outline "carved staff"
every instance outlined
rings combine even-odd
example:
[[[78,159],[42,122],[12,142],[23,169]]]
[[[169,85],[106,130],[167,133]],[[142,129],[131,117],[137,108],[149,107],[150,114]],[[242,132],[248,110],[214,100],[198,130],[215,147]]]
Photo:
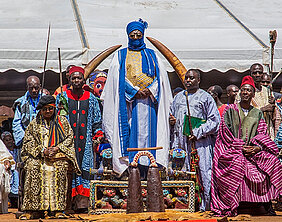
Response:
[[[84,68],[85,72],[84,76],[85,80],[89,77],[90,73],[96,69],[100,63],[101,63],[110,55],[115,51],[123,45],[117,45],[106,49],[93,58]]]
[[[190,109],[189,105],[188,92],[186,87],[185,86],[186,91],[185,92],[186,100],[188,115],[189,129],[191,137],[195,136],[193,135],[191,119]],[[192,152],[195,148],[195,141],[192,141],[191,146]]]
[[[63,92],[63,79],[62,72],[61,57],[60,48],[58,48],[58,57],[59,63],[60,79],[60,89],[59,106],[59,110],[58,114],[63,116],[68,115],[68,106],[67,99],[64,97]]]
[[[269,36],[271,48],[271,67],[270,65],[271,77],[272,75],[273,69],[274,53],[274,48],[276,41],[277,37],[277,33],[276,30],[272,30],[274,31],[269,31]]]
[[[200,176],[199,163],[199,155],[197,154],[197,150],[195,144],[195,140],[192,139],[190,142],[191,142],[191,151],[190,164],[190,168],[191,172],[195,172],[195,175],[191,175],[191,177],[195,179],[195,191],[196,189],[195,195],[196,199],[200,204],[201,202],[201,198],[200,193],[204,192],[203,191],[203,189]],[[194,137],[193,133],[193,129],[192,127],[190,110],[189,105],[188,94],[187,87],[185,87],[186,91],[185,92],[186,100],[188,115],[189,129],[191,137]],[[189,142],[189,141],[190,140],[186,141]]]
[[[49,45],[50,33],[50,22],[49,24],[48,31],[47,44],[46,46],[45,57],[43,71],[42,87],[41,92],[41,96],[43,91],[45,81],[45,77],[46,69],[48,54]]]

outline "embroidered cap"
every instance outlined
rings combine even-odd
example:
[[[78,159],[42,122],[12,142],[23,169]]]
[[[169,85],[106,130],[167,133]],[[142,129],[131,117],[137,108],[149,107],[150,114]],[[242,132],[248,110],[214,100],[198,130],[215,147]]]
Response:
[[[243,85],[247,84],[251,85],[255,90],[255,86],[253,78],[249,75],[244,77],[243,77],[241,86],[240,89]]]
[[[72,67],[71,67],[69,71],[69,75],[70,75],[75,72],[79,72],[83,74],[83,76],[85,72],[83,68],[82,67],[74,66]]]

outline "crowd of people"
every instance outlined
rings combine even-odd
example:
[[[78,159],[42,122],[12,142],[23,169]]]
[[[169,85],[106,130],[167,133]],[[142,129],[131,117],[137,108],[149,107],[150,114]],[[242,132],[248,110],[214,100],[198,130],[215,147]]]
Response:
[[[146,47],[144,40],[144,33],[147,26],[146,22],[140,20],[129,23],[126,29],[128,37],[128,47],[118,51],[113,58],[108,73],[96,72],[90,77],[90,83],[86,85],[83,68],[71,65],[67,70],[68,83],[56,91],[53,96],[42,90],[39,78],[31,76],[26,79],[27,91],[24,96],[16,100],[14,106],[15,114],[12,127],[12,133],[6,132],[1,134],[0,148],[1,161],[0,168],[0,212],[8,213],[8,200],[13,205],[17,205],[15,198],[19,195],[19,209],[25,212],[20,219],[31,219],[43,216],[44,211],[57,218],[63,218],[67,212],[84,212],[89,207],[90,182],[95,176],[90,172],[101,167],[97,155],[104,149],[111,147],[113,171],[117,179],[124,178],[136,152],[128,152],[126,148],[163,147],[152,152],[160,168],[167,168],[170,149],[179,148],[184,150],[188,153],[182,170],[190,171],[191,145],[194,144],[199,158],[199,173],[202,189],[201,200],[198,207],[200,211],[212,210],[217,215],[233,216],[237,214],[239,205],[243,203],[261,203],[269,215],[275,215],[271,202],[273,200],[282,201],[282,167],[281,163],[282,131],[281,117],[282,111],[281,94],[272,91],[271,77],[263,72],[263,65],[256,63],[251,66],[250,75],[243,77],[240,87],[231,84],[226,88],[227,104],[223,104],[221,100],[223,89],[217,85],[212,86],[206,91],[200,88],[201,75],[197,69],[190,69],[186,72],[184,80],[185,89],[177,88],[172,94],[167,73],[163,64],[154,51]],[[192,130],[189,135],[183,133],[187,117],[201,119],[201,125],[191,126]],[[149,164],[148,158],[140,157],[139,164],[141,178],[146,178]]]

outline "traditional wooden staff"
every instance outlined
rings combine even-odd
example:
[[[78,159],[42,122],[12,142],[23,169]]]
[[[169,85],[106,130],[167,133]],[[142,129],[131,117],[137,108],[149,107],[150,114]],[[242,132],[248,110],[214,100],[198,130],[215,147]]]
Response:
[[[199,157],[195,144],[195,140],[192,138],[191,143],[191,149],[190,166],[190,170],[191,172],[195,172],[195,175],[192,174],[191,177],[195,179],[195,188],[197,192],[195,192],[196,199],[199,203],[201,202],[201,198],[200,193],[203,192],[203,189],[200,176],[199,163]],[[191,116],[190,112],[188,94],[187,87],[185,87],[186,91],[185,92],[186,100],[188,115],[189,129],[191,137],[192,137],[194,137],[192,125],[191,120]],[[188,139],[187,143],[189,146],[189,138],[186,139]]]
[[[58,48],[58,54],[59,64],[60,78],[60,86],[61,92],[63,92],[62,88],[63,86],[63,82],[62,78],[63,80],[62,73],[61,58],[60,48]]]
[[[46,47],[45,56],[43,71],[42,86],[41,93],[41,97],[42,95],[45,81],[46,68],[48,56],[49,43],[50,35],[50,26],[51,26],[49,22],[48,32],[47,43]]]
[[[271,48],[271,63],[270,67],[271,75],[272,76],[273,69],[274,53],[274,48],[276,41],[277,37],[277,33],[276,30],[272,30],[274,31],[269,31],[269,36]]]

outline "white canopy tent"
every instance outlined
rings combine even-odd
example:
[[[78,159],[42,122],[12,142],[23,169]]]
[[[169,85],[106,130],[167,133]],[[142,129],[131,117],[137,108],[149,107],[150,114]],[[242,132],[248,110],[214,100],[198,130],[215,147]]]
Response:
[[[58,72],[58,57],[57,48],[61,47],[61,51],[63,68],[70,64],[82,65],[89,61],[100,52],[113,45],[122,44],[125,48],[127,44],[127,38],[125,28],[128,22],[141,18],[150,24],[144,35],[158,39],[174,52],[187,68],[198,68],[204,71],[215,69],[224,72],[232,68],[238,71],[246,71],[252,63],[257,62],[266,64],[270,62],[269,38],[268,34],[270,30],[277,29],[278,37],[275,47],[274,71],[279,71],[282,66],[282,42],[279,35],[282,31],[282,4],[281,0],[275,0],[271,1],[259,0],[248,1],[244,0],[102,0],[9,0],[0,0],[1,5],[0,22],[0,72],[10,69],[15,69],[19,71],[25,71],[31,69],[39,72],[43,72],[48,27],[49,21],[51,25],[51,32],[47,68]],[[109,67],[110,57],[97,68],[104,69]],[[162,56],[167,66],[167,70],[172,71],[171,67]],[[248,29],[244,29],[239,23],[240,20]],[[233,18],[228,14],[228,10],[237,18]],[[150,43],[146,40],[148,47],[154,48]],[[225,10],[220,4],[225,5]],[[80,12],[80,15],[74,12]]]

